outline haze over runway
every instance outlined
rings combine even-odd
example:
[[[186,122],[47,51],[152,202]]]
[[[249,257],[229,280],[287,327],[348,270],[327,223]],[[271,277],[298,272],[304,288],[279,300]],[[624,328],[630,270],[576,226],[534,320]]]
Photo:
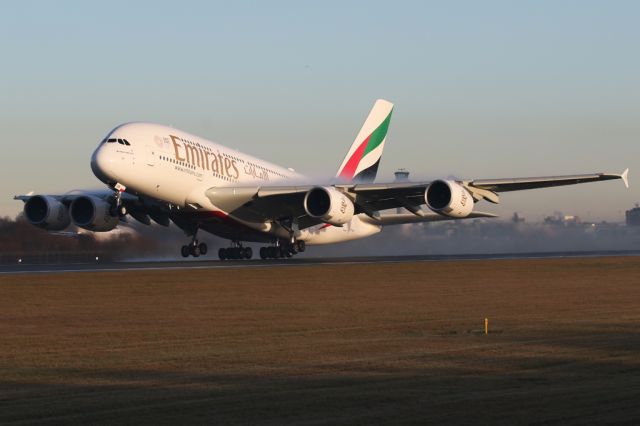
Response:
[[[397,105],[378,180],[391,180],[395,168],[406,167],[415,179],[453,176],[481,178],[631,170],[631,190],[610,183],[506,195],[501,206],[490,206],[493,212],[509,216],[515,209],[533,220],[557,210],[591,219],[622,220],[624,211],[640,198],[640,190],[633,184],[640,151],[640,58],[636,55],[640,6],[635,2],[535,2],[515,4],[497,2],[442,4],[427,2],[325,2],[316,5],[295,3],[139,2],[133,4],[115,1],[106,3],[56,2],[26,2],[7,5],[0,17],[0,46],[3,52],[3,77],[0,81],[0,111],[3,133],[0,188],[0,215],[16,215],[23,206],[10,197],[28,191],[53,192],[75,187],[100,187],[89,168],[89,156],[106,132],[121,122],[143,120],[169,124],[311,175],[331,176],[373,100],[384,96]]]

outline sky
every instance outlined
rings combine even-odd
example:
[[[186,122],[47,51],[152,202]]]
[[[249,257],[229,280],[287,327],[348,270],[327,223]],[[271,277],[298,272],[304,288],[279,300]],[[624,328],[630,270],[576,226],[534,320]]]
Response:
[[[23,207],[12,195],[34,191],[38,193],[62,193],[75,188],[100,188],[102,184],[90,172],[89,157],[102,137],[119,123],[140,120],[164,123],[313,176],[333,176],[376,98],[394,101],[395,108],[377,181],[390,181],[396,168],[407,168],[415,180],[439,178],[492,178],[620,171],[630,167],[631,190],[618,181],[504,194],[501,205],[478,204],[477,209],[509,216],[515,211],[532,222],[556,211],[579,215],[588,220],[623,221],[624,211],[640,200],[640,185],[635,185],[635,173],[640,173],[640,1],[426,1],[220,2],[161,2],[24,1],[5,4],[0,17],[0,124],[3,136],[0,160],[0,215],[15,216]]]

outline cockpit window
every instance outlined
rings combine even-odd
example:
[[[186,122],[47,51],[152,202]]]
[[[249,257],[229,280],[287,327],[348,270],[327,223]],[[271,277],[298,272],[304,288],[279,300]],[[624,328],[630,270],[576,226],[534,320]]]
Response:
[[[106,139],[102,140],[101,144],[106,143],[116,143],[116,142],[122,145],[130,146],[131,145],[126,139],[112,138],[108,138],[110,139]]]

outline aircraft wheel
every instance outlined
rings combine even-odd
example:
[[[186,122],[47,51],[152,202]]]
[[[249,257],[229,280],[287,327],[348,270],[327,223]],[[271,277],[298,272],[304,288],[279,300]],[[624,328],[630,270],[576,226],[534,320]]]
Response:
[[[208,247],[207,247],[206,243],[200,243],[198,247],[199,247],[200,254],[204,256],[205,255],[206,255],[208,251]]]
[[[200,250],[198,246],[191,246],[190,248],[190,252],[193,257],[199,257],[200,255]]]
[[[304,252],[306,249],[306,245],[305,241],[304,241],[299,240],[295,242],[295,246],[296,246],[298,252]]]
[[[244,250],[244,258],[248,260],[250,260],[251,259],[253,255],[253,251],[251,247],[246,247]]]
[[[185,258],[189,256],[190,254],[189,246],[185,245],[184,244],[181,248],[181,255]]]
[[[220,260],[225,260],[227,258],[226,253],[226,249],[222,248],[221,247],[218,251],[218,256]]]
[[[265,247],[260,247],[259,252],[260,258],[264,260],[267,259],[268,255],[267,254],[267,248]]]

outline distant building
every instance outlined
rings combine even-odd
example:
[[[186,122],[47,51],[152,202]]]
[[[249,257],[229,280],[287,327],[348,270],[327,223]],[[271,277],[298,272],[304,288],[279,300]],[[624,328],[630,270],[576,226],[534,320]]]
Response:
[[[544,223],[548,225],[563,226],[570,226],[577,225],[581,224],[581,220],[579,216],[571,215],[564,215],[559,212],[555,212],[554,216],[548,216],[544,218]]]
[[[409,171],[403,168],[401,168],[394,172],[395,179],[394,182],[408,182],[409,180]],[[405,209],[401,207],[396,209],[396,212],[400,214],[401,213],[406,213]]]
[[[522,223],[526,220],[525,219],[519,216],[517,212],[514,212],[511,219],[512,223],[516,224],[518,223]]]
[[[640,204],[636,203],[634,208],[630,209],[625,212],[627,226],[640,226]]]
[[[403,168],[402,168],[400,169],[399,169],[394,173],[395,177],[395,182],[408,182],[409,180],[409,171]]]

